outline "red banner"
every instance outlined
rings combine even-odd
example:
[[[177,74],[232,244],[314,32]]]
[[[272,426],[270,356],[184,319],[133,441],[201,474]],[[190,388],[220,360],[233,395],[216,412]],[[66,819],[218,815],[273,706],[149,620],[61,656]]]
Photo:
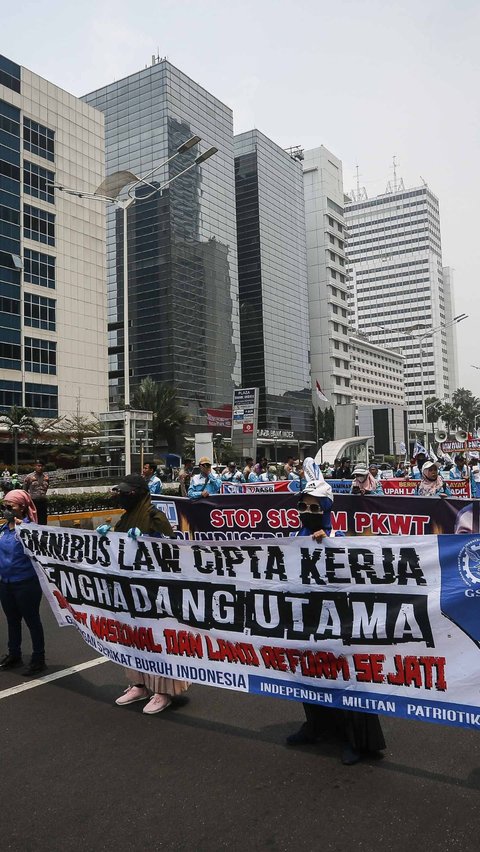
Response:
[[[232,406],[227,406],[221,409],[206,409],[207,425],[227,428],[231,428],[232,422]]]

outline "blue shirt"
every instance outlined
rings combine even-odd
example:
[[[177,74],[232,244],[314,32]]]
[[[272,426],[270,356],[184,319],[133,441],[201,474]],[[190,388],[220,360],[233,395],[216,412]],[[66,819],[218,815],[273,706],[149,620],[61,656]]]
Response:
[[[162,483],[159,477],[154,474],[150,478],[147,483],[150,494],[154,495],[158,495],[162,493]]]
[[[3,582],[18,582],[32,579],[37,576],[31,560],[25,553],[22,545],[20,541],[16,536],[15,529],[9,529],[8,523],[0,527],[0,580]]]
[[[205,489],[209,494],[216,494],[220,492],[221,479],[211,472],[206,476],[200,473],[196,474],[191,477],[190,486],[188,490],[188,497],[191,499],[198,499],[202,497],[202,493]]]

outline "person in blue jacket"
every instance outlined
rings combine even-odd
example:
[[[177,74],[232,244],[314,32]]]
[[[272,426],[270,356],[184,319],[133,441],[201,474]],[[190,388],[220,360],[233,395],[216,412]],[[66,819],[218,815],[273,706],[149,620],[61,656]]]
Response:
[[[16,525],[23,522],[37,522],[37,514],[35,506],[29,494],[21,489],[13,489],[3,499],[1,513],[6,522],[0,529],[0,603],[7,619],[8,633],[8,652],[0,661],[0,669],[12,669],[22,665],[22,619],[26,623],[30,633],[32,644],[32,654],[30,663],[22,674],[26,676],[36,675],[46,669],[45,658],[44,633],[40,615],[40,605],[42,594],[40,582],[30,559],[25,553],[21,543],[15,533]]]
[[[187,496],[191,499],[196,499],[205,498],[220,492],[221,479],[211,471],[211,460],[206,456],[200,458],[199,463],[200,473],[195,473],[191,476],[190,485]]]
[[[292,746],[313,744],[320,738],[332,736],[339,737],[343,744],[341,760],[344,765],[353,765],[369,754],[377,756],[386,747],[379,718],[374,714],[323,707],[313,703],[303,703],[306,720],[298,731],[287,737],[287,744]],[[333,496],[331,487],[324,480],[322,474],[317,472],[318,479],[308,481],[306,487],[301,494],[297,506],[301,527],[298,536],[308,536],[318,543],[330,535],[332,530],[331,513],[333,506]]]

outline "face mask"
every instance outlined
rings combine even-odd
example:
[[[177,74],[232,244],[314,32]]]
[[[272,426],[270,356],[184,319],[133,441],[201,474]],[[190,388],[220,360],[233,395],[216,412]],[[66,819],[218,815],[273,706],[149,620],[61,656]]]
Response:
[[[319,513],[314,514],[310,512],[303,512],[299,514],[302,526],[313,532],[323,529],[323,513],[319,512]]]
[[[9,509],[3,509],[2,512],[3,517],[7,523],[8,523],[12,522],[15,518],[15,513],[13,510]]]
[[[365,476],[357,476],[358,481],[362,483],[366,481],[367,477]]]
[[[120,492],[118,496],[118,505],[122,508],[128,511],[129,510],[136,506],[139,501],[139,495],[134,493],[132,494],[124,493]]]

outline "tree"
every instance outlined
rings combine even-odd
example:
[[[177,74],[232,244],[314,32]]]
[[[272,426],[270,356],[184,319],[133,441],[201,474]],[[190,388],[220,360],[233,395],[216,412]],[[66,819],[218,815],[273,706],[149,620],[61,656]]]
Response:
[[[0,416],[0,423],[5,426],[15,444],[15,462],[17,462],[17,442],[23,438],[30,440],[38,427],[36,422],[32,415],[30,409],[19,406],[12,406],[8,412]]]
[[[312,406],[313,414],[313,420],[314,432],[315,438],[324,438],[324,411],[318,407]]]
[[[441,400],[434,396],[426,398],[425,403],[425,420],[431,424],[433,435],[435,432],[435,424],[439,419],[443,417],[443,412],[444,404]]]
[[[468,431],[472,431],[475,427],[475,417],[480,417],[480,399],[474,396],[470,390],[463,388],[458,388],[452,396],[452,404],[459,412],[459,425]]]
[[[335,417],[333,408],[330,407],[324,410],[324,424],[323,429],[325,441],[330,441],[334,439],[334,423]]]
[[[451,432],[451,430],[456,428],[459,424],[460,416],[460,412],[455,406],[450,403],[443,404],[441,415],[441,417],[445,423],[447,432]]]
[[[169,451],[173,451],[182,443],[186,424],[188,420],[188,414],[178,401],[175,389],[166,383],[157,384],[149,375],[141,383],[132,396],[132,404],[136,409],[153,412],[152,431],[154,447],[166,441]]]

